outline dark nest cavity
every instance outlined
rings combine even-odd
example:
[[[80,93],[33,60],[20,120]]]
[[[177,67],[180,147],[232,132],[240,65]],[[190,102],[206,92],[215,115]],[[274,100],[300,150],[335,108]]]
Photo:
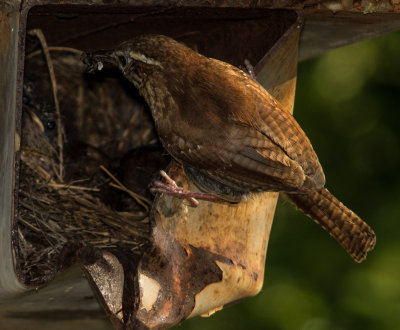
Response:
[[[16,230],[14,238],[19,275],[26,284],[41,284],[60,267],[60,256],[67,245],[75,244],[110,250],[122,249],[141,256],[147,248],[150,235],[150,227],[148,214],[153,198],[147,188],[154,174],[167,165],[168,161],[158,142],[152,119],[143,102],[133,87],[116,72],[108,71],[88,76],[80,59],[80,52],[74,49],[48,48],[39,31],[28,36],[26,47],[21,136],[19,185]]]

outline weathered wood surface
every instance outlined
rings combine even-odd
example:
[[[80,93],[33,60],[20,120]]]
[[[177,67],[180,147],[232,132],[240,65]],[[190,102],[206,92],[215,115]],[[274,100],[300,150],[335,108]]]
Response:
[[[13,211],[13,191],[15,179],[14,164],[14,152],[18,145],[18,137],[15,133],[15,123],[20,106],[21,95],[17,88],[22,79],[23,45],[27,14],[31,10],[31,18],[42,24],[44,29],[53,30],[55,39],[61,35],[70,35],[66,31],[53,29],[51,21],[72,13],[81,12],[91,13],[95,12],[108,14],[111,22],[110,29],[117,24],[116,19],[123,16],[128,7],[118,8],[118,1],[90,1],[90,7],[84,5],[85,1],[33,1],[15,1],[0,2],[0,73],[0,140],[0,236],[0,252],[2,268],[0,267],[1,304],[0,319],[5,320],[11,325],[13,320],[19,318],[18,311],[29,310],[31,314],[25,317],[33,328],[32,318],[40,311],[44,311],[43,318],[38,320],[41,328],[46,317],[54,317],[45,313],[54,307],[53,300],[58,300],[57,309],[62,311],[87,305],[87,310],[96,310],[97,304],[93,303],[87,304],[84,297],[90,294],[85,279],[76,275],[63,284],[55,281],[37,292],[29,292],[22,296],[18,295],[13,299],[5,299],[5,292],[17,293],[26,289],[18,280],[13,268],[13,254],[11,248],[11,235]],[[359,0],[355,1],[339,0],[326,1],[322,0],[284,1],[280,0],[260,1],[255,6],[253,1],[227,1],[215,3],[220,7],[244,7],[250,5],[254,8],[291,9],[302,11],[305,18],[305,26],[301,35],[300,50],[300,60],[343,45],[371,38],[400,29],[400,3],[396,1]],[[221,209],[238,218],[251,209],[257,210],[259,220],[265,216],[266,222],[262,224],[258,223],[259,228],[265,229],[266,237],[253,245],[249,251],[254,251],[256,245],[266,247],[276,195],[268,193],[264,196],[259,196],[240,207],[224,205]],[[270,70],[280,70],[281,61],[271,61],[274,65],[257,64],[259,72],[258,79],[289,108],[293,103],[294,94],[285,94],[285,89],[294,89],[295,81],[295,73],[276,87],[268,80]],[[249,275],[244,272],[235,278],[243,279],[243,283],[251,283],[250,287],[238,292],[235,296],[221,298],[215,305],[216,310],[225,303],[222,299],[237,299],[241,295],[257,292],[261,284],[263,270],[259,266],[265,255],[252,259],[250,267],[259,272],[261,279],[249,280]],[[208,285],[196,295],[196,304],[191,315],[204,313],[206,309],[202,302],[213,294],[216,283]],[[158,218],[157,236],[163,229],[175,230],[181,239],[184,231],[182,223],[171,223],[164,213],[164,218]],[[227,277],[231,270],[241,273],[239,264],[244,255],[231,265],[218,261],[217,263],[225,276],[221,283],[223,287],[234,279]],[[157,282],[153,281],[142,271],[140,282],[142,292],[149,290],[157,291]],[[156,3],[160,5],[176,5],[177,1],[127,1],[126,5],[137,7]],[[187,220],[192,224],[208,222],[198,218],[207,203],[203,203]],[[154,303],[154,295],[147,295],[141,302],[142,316]],[[210,1],[179,1],[179,6],[213,6]],[[179,212],[185,213],[188,208],[184,205],[174,206],[172,200],[160,200],[157,208],[164,203],[170,208],[177,207]],[[185,238],[187,244],[204,244],[192,233]],[[78,15],[73,19],[69,18],[65,28],[72,28],[80,24]],[[214,249],[217,253],[229,250],[228,243]],[[254,233],[254,229],[245,226],[244,232]],[[45,4],[58,4],[52,7],[34,7]],[[81,7],[63,7],[62,4],[75,4]],[[265,204],[270,206],[261,210],[256,204]],[[281,58],[291,57],[290,53],[280,54]],[[233,232],[238,229],[235,224],[229,228]],[[51,299],[47,296],[46,289],[52,292]],[[112,298],[119,299],[117,290]],[[212,214],[212,218],[218,217],[218,211]],[[91,327],[98,328],[99,324],[94,322]],[[163,209],[157,209],[159,214],[163,215]],[[204,233],[199,226],[197,234]],[[295,67],[296,63],[288,61],[291,66]],[[96,280],[101,281],[101,271]],[[54,13],[49,16],[43,14],[47,12]],[[119,14],[111,16],[113,10]],[[91,268],[92,274],[95,275],[95,269]],[[65,283],[71,284],[65,288]],[[109,327],[107,321],[105,327]]]
[[[127,22],[123,14],[128,13],[135,7],[156,5],[161,6],[176,6],[180,8],[189,7],[209,7],[254,8],[279,10],[286,9],[299,11],[305,16],[305,25],[301,36],[299,56],[300,60],[320,54],[334,48],[368,39],[374,38],[400,29],[400,3],[396,0],[282,0],[264,0],[255,2],[250,0],[228,0],[220,1],[198,0],[156,0],[126,1],[125,5],[133,6],[118,9],[119,1],[115,0],[107,1],[106,5],[102,0],[90,1],[90,7],[85,11],[104,13],[105,8],[110,15],[113,7],[119,13],[108,21],[113,26],[118,26],[119,22]],[[45,12],[50,11],[67,14],[76,13],[77,9],[62,9],[62,4],[84,4],[86,1],[70,0],[59,1],[60,6],[50,8],[42,7],[33,8],[31,13],[35,15],[41,15]],[[33,7],[37,4],[53,4],[54,0],[33,0],[25,2],[25,8]],[[75,28],[72,35],[62,31],[53,31],[55,37],[66,36],[72,37],[77,32]],[[89,20],[83,19],[79,24],[83,27],[93,28]],[[87,44],[88,40],[87,36],[81,39]],[[44,16],[49,23],[52,17]]]
[[[16,109],[20,108],[20,103],[17,107],[17,96],[23,97],[17,94],[17,84],[20,83],[16,68],[18,63],[18,34],[20,15],[13,7],[0,4],[0,117],[0,265],[0,292],[19,292],[25,290],[24,286],[21,284],[15,274],[14,268],[13,253],[11,248],[12,230],[12,223],[14,203],[14,178],[16,173],[14,163],[15,148],[19,147],[19,136],[15,131]]]

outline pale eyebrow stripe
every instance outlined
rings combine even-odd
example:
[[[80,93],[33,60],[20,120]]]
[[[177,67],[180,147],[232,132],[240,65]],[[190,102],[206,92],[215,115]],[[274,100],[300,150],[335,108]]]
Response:
[[[128,54],[134,59],[150,65],[154,65],[157,66],[162,67],[160,62],[152,58],[149,58],[144,55],[143,54],[132,51]]]

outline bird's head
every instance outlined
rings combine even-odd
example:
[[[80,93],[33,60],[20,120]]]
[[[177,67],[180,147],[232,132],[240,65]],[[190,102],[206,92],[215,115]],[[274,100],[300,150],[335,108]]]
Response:
[[[124,75],[127,78],[138,87],[151,74],[156,71],[168,74],[171,69],[174,70],[178,69],[193,51],[187,47],[168,37],[160,35],[142,35],[123,43],[116,49],[108,51],[99,51],[91,53],[87,53],[83,56],[83,60],[87,66],[89,72],[100,70],[106,65],[110,64],[118,67]]]

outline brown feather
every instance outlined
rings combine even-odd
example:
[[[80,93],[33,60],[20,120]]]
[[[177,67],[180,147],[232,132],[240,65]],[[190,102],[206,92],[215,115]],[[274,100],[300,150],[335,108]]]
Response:
[[[366,258],[367,252],[371,250],[375,245],[376,240],[375,235],[371,228],[355,214],[334,197],[326,188],[314,191],[304,194],[286,194],[294,203],[298,207],[313,219],[333,236],[352,257],[357,262],[361,262]]]

